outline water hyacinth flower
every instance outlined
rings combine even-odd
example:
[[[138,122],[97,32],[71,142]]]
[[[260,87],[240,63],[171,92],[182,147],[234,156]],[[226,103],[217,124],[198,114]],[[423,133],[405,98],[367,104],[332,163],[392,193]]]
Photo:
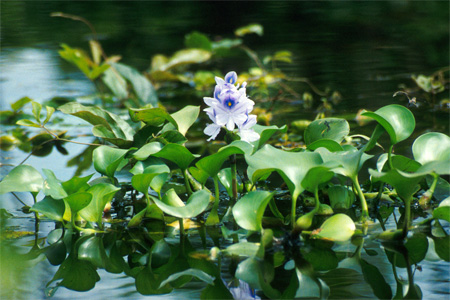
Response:
[[[208,106],[205,111],[213,123],[206,126],[204,133],[210,137],[208,141],[216,138],[221,128],[225,126],[230,132],[237,127],[242,140],[249,142],[255,141],[259,139],[259,134],[255,132],[252,128],[256,123],[256,115],[249,115],[254,106],[254,102],[247,97],[246,92],[246,85],[245,81],[240,88],[239,84],[235,85],[237,78],[237,73],[233,71],[226,74],[225,78],[215,77],[216,83],[214,94],[214,98],[208,97],[204,97],[204,101]]]

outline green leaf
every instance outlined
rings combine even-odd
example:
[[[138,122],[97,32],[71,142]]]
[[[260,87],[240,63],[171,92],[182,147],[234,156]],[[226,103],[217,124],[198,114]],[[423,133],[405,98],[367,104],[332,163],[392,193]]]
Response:
[[[41,124],[40,115],[42,109],[42,105],[40,103],[33,101],[32,102],[32,112],[36,120],[39,124]]]
[[[149,80],[135,69],[126,65],[119,63],[109,63],[115,69],[126,79],[131,83],[136,94],[141,101],[142,106],[147,104],[151,104],[155,108],[158,104],[158,98],[155,90],[153,86]]]
[[[161,210],[166,213],[172,216],[179,218],[191,218],[196,216],[203,212],[207,208],[209,203],[210,193],[205,190],[201,190],[196,192],[191,195],[185,205],[182,201],[178,196],[172,188],[163,196],[162,200],[157,199],[153,197],[152,199]]]
[[[322,139],[326,139],[336,141],[337,143],[341,143],[345,137],[349,134],[350,130],[348,122],[344,119],[332,118],[327,118],[323,119],[319,119],[312,122],[306,129],[304,133],[304,139],[306,144],[309,145],[314,142]]]
[[[321,225],[319,229],[314,231],[311,235],[311,238],[318,238],[332,241],[337,242],[344,242],[350,239],[354,233],[356,228],[354,223],[351,218],[344,214],[336,214],[329,218]]]
[[[382,125],[389,135],[390,139],[392,145],[404,140],[410,136],[414,130],[415,126],[415,120],[413,115],[410,110],[400,105],[392,104],[381,108],[374,112],[370,112],[368,111],[361,114],[363,115],[372,118]]]
[[[44,182],[43,191],[46,196],[50,196],[54,199],[62,199],[68,196],[62,185],[60,180],[57,179],[55,175],[51,170],[47,169],[42,169],[43,172],[47,178]]]
[[[188,105],[190,106],[186,106],[182,109],[176,112],[171,114],[171,116],[175,121],[177,125],[177,128],[180,133],[185,136],[188,130],[194,123],[198,118],[200,110],[200,106],[192,106]]]
[[[185,49],[178,51],[165,63],[159,65],[157,70],[162,71],[166,71],[178,66],[189,64],[200,63],[207,61],[211,58],[211,52],[203,49]]]
[[[260,135],[260,139],[252,143],[254,146],[254,152],[255,152],[263,146],[274,134],[279,133],[286,133],[287,131],[287,126],[283,125],[281,128],[274,125],[270,126],[265,126],[257,124],[253,127],[253,128],[255,132],[256,132]]]
[[[376,297],[380,299],[392,299],[392,291],[390,286],[385,280],[378,268],[362,259],[360,261],[361,267],[365,281],[370,285]]]
[[[175,120],[165,109],[161,108],[147,108],[137,109],[129,108],[129,114],[131,118],[135,123],[141,121],[149,125],[155,126],[159,126],[165,123],[165,121],[168,121],[176,127],[178,126]]]
[[[450,196],[442,201],[441,202],[438,207],[434,209],[432,214],[434,219],[440,219],[450,222]]]
[[[62,222],[65,210],[65,205],[63,201],[61,200],[56,200],[48,196],[46,197],[40,201],[34,204],[30,210],[44,215],[49,219]]]
[[[24,105],[25,105],[30,102],[33,101],[31,98],[27,97],[22,97],[22,98],[11,104],[11,108],[16,112],[20,109],[24,107]]]
[[[406,253],[409,257],[409,261],[410,265],[416,264],[424,259],[428,250],[428,241],[426,235],[422,233],[416,232],[412,237],[408,238],[405,244],[400,245],[400,248],[406,248],[406,251],[399,251],[402,253]],[[397,254],[396,263],[396,267],[403,268],[407,267],[406,261],[402,255]],[[391,263],[393,263],[394,252],[386,249],[386,253],[388,258]]]
[[[227,168],[219,171],[218,175],[217,175],[220,182],[225,188],[229,196],[231,196],[233,195],[232,188],[232,175],[231,168]]]
[[[185,36],[185,44],[186,48],[194,48],[203,49],[208,51],[212,51],[212,46],[211,42],[207,36],[203,34],[196,31],[194,31]]]
[[[241,243],[234,244],[229,246],[225,249],[224,248],[223,252],[230,256],[232,255],[245,256],[251,257],[256,255],[258,251],[260,246],[258,244],[247,242],[239,242]]]
[[[346,210],[350,208],[354,202],[355,200],[355,195],[351,189],[351,188],[344,186],[336,185],[329,188],[328,189],[328,194],[330,202],[330,204],[333,210],[337,209],[341,209]]]
[[[434,237],[433,238],[434,243],[435,247],[435,251],[442,260],[449,262],[450,260],[450,236],[448,235],[442,238]]]
[[[20,120],[19,120],[15,123],[18,125],[24,126],[31,127],[41,128],[42,127],[38,124],[30,120],[26,119],[22,119]]]
[[[405,157],[401,155],[392,155],[391,159],[392,163],[392,166],[396,169],[405,172],[415,172],[422,166],[418,162],[409,158]],[[383,153],[378,159],[377,164],[377,170],[380,171],[388,171],[390,167],[386,163],[388,159],[388,157],[387,153]]]
[[[246,282],[253,288],[263,290],[264,294],[268,297],[272,299],[279,299],[281,295],[279,291],[271,287],[269,283],[266,282],[265,274],[267,270],[264,269],[269,267],[263,264],[263,262],[254,257],[251,257],[238,264],[235,274],[235,277]]]
[[[152,143],[147,143],[134,153],[133,154],[133,158],[137,159],[138,160],[146,160],[149,156],[158,152],[163,148],[163,145],[161,143],[155,142],[150,142]]]
[[[312,251],[302,250],[302,254],[307,261],[313,265],[315,271],[325,271],[337,268],[338,266],[339,260],[335,252],[330,249],[317,248],[315,247]]]
[[[194,159],[199,156],[193,154],[185,147],[181,145],[177,144],[167,144],[158,152],[153,155],[153,156],[166,159],[176,164],[181,170],[186,170]]]
[[[126,99],[128,96],[127,82],[126,81],[123,77],[116,72],[111,69],[104,71],[102,79],[103,83],[108,87],[119,100]]]
[[[313,142],[307,146],[307,149],[313,151],[321,147],[325,148],[331,152],[333,152],[344,151],[343,147],[337,142],[333,140],[329,139],[321,139]]]
[[[96,128],[96,133],[102,135],[99,137],[111,137],[113,136],[117,139],[111,139],[111,142],[121,146],[127,147],[131,146],[135,132],[128,123],[120,118],[120,117],[101,108],[93,106],[92,107],[84,106],[75,102],[69,102],[57,108],[64,113],[76,116],[95,126],[98,125],[103,125]],[[106,134],[105,129],[107,129],[111,134]]]
[[[51,117],[55,111],[55,108],[54,108],[50,106],[46,106],[46,112],[47,114],[45,119],[43,123],[42,123],[43,125],[47,124]]]
[[[109,177],[114,177],[115,172],[124,159],[125,156],[129,150],[113,148],[108,146],[100,146],[93,151],[93,160],[95,169],[100,173]]]
[[[358,173],[365,161],[374,156],[372,155],[368,155],[364,153],[364,148],[358,150],[352,147],[349,147],[349,150],[345,151],[335,152],[331,152],[324,148],[319,148],[315,150],[315,153],[319,153],[325,163],[336,164],[340,166],[333,169],[334,172],[350,178],[353,178],[358,175]]]
[[[242,141],[234,141],[228,145],[223,147],[216,153],[205,157],[199,160],[196,164],[198,168],[206,173],[211,177],[216,176],[220,170],[223,164],[228,158],[230,156],[234,154],[242,154],[251,153],[253,147],[249,143]]]
[[[60,44],[63,49],[58,51],[58,52],[62,58],[69,62],[75,64],[89,79],[90,71],[90,65],[92,65],[92,63],[88,57],[82,50],[78,49],[71,48],[71,47],[65,44]]]
[[[107,203],[109,203],[113,198],[115,194],[120,188],[108,183],[101,183],[91,186],[86,192],[92,194],[92,199],[88,205],[79,211],[80,216],[87,221],[101,223],[101,217],[102,219],[104,209]]]
[[[322,166],[317,166],[310,169],[309,169],[301,183],[303,188],[308,191],[314,193],[317,188],[322,184],[327,182],[333,178],[335,173],[329,170],[333,168],[332,167],[324,165],[320,165]]]
[[[79,260],[72,251],[67,258],[61,265],[51,281],[47,285],[56,280],[62,279],[62,281],[58,284],[72,290],[79,291],[87,291],[93,288],[96,282],[100,280],[95,267],[91,263],[87,261]]]
[[[104,268],[105,265],[106,255],[102,237],[93,235],[85,236],[78,240],[75,247],[78,247],[78,257],[79,261],[88,261],[93,265],[98,268]]]
[[[164,174],[162,173],[167,173],[167,177],[169,175],[170,169],[165,165],[152,165],[154,166],[149,166],[145,168],[143,174],[138,174],[134,175],[131,179],[132,186],[141,193],[148,194],[148,189],[153,180],[159,175]],[[157,185],[159,188],[157,192],[159,192],[162,184],[164,184],[164,181]]]
[[[233,207],[232,212],[237,224],[241,227],[247,230],[259,231],[262,230],[262,218],[264,214],[266,207],[274,194],[266,191],[254,191],[250,192],[241,198]]]
[[[86,191],[90,186],[87,182],[91,179],[94,174],[93,174],[82,177],[74,177],[69,180],[62,182],[62,185],[64,189],[69,195],[79,191]]]
[[[200,280],[208,284],[213,284],[215,278],[200,270],[189,268],[191,269],[184,270],[184,271],[173,274],[170,276],[160,284],[160,288],[174,281],[183,276],[189,276],[190,278],[195,277]]]
[[[245,155],[245,158],[249,166],[247,173],[252,182],[255,182],[260,178],[274,171],[277,171],[287,184],[291,193],[292,197],[296,199],[304,189],[301,184],[302,180],[310,168],[320,165],[323,161],[318,153],[296,152],[288,152],[277,149],[269,145],[266,145],[252,155]]]
[[[430,162],[435,161],[450,161],[450,137],[445,134],[436,132],[430,132],[422,135],[417,138],[414,142],[412,148],[414,159],[423,165]]]
[[[382,181],[392,185],[395,189],[400,198],[405,201],[409,201],[412,197],[419,189],[418,183],[424,178],[426,174],[422,173],[407,173],[394,169],[390,170],[386,173],[376,171],[372,169],[369,169],[369,172],[372,176],[373,182]]]
[[[68,197],[67,197],[63,199],[69,206],[72,212],[76,213],[87,206],[91,201],[93,197],[94,196],[90,193],[86,192],[80,192],[69,195]]]
[[[245,35],[248,34],[254,33],[260,36],[264,35],[263,34],[263,26],[259,25],[261,24],[254,23],[256,24],[250,24],[246,26],[242,27],[239,28],[234,31],[235,35],[240,37]]]
[[[11,192],[39,192],[43,187],[44,180],[42,176],[36,169],[31,166],[27,165],[19,165],[11,170],[3,179],[0,183],[0,194],[3,194]]]

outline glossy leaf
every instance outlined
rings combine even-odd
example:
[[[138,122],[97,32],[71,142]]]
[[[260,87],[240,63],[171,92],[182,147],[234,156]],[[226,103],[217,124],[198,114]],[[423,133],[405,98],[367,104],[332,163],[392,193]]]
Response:
[[[109,177],[114,177],[114,173],[119,167],[128,151],[129,150],[113,148],[108,146],[100,146],[94,150],[93,155],[93,160],[95,169],[100,173]]]
[[[408,255],[410,265],[416,264],[423,260],[426,256],[428,249],[428,240],[425,234],[417,232],[411,237],[409,237],[404,245],[403,244],[399,246],[400,248],[404,247],[403,249],[406,248],[406,254]],[[396,262],[396,266],[400,268],[406,268],[407,266],[405,259],[402,255],[397,254]],[[386,249],[386,253],[388,258],[391,263],[393,262],[393,258],[394,252]],[[405,252],[402,250],[401,253]]]
[[[260,135],[260,139],[252,143],[254,146],[254,152],[262,147],[274,134],[279,133],[286,133],[287,131],[287,126],[285,125],[281,126],[283,127],[278,127],[274,125],[270,126],[265,126],[257,124],[251,128],[255,129],[253,130],[256,132]]]
[[[197,191],[191,195],[185,204],[178,196],[172,188],[163,196],[162,200],[152,198],[158,207],[164,212],[172,216],[180,218],[191,218],[196,216],[203,212],[207,208],[209,201],[210,193],[204,190]]]
[[[334,172],[350,178],[353,178],[358,175],[358,173],[365,161],[374,156],[368,155],[364,153],[364,148],[359,150],[352,148],[346,151],[335,152],[331,152],[324,148],[320,148],[315,151],[315,153],[319,153],[325,163],[332,163],[340,165],[340,166],[333,169]]]
[[[167,144],[158,152],[153,155],[153,156],[166,159],[176,164],[181,170],[186,170],[194,159],[199,156],[193,154],[185,147],[181,145],[177,144]]]
[[[65,205],[63,201],[61,200],[56,200],[50,197],[45,197],[42,200],[34,204],[30,210],[44,215],[48,218],[53,220],[62,222],[65,211]]]
[[[388,183],[394,187],[398,195],[405,201],[409,201],[412,197],[419,189],[418,183],[424,178],[426,174],[420,173],[412,173],[412,174],[400,171],[393,169],[385,173],[369,169],[369,172],[372,176],[373,182],[382,181]]]
[[[81,261],[88,261],[93,265],[98,268],[104,268],[106,258],[106,254],[104,246],[102,237],[93,235],[88,235],[90,236],[85,236],[78,240],[76,245],[78,248],[78,259]]]
[[[200,111],[200,106],[194,106],[188,105],[190,106],[186,106],[182,109],[176,112],[171,114],[171,116],[175,121],[176,122],[178,131],[183,135],[187,135],[186,134],[188,130],[194,123],[198,118]]]
[[[264,35],[263,34],[263,26],[259,25],[261,24],[250,24],[246,26],[241,27],[235,30],[235,35],[238,36],[243,36],[247,34],[254,33],[260,36]]]
[[[312,238],[318,238],[338,242],[344,242],[350,239],[354,233],[356,228],[354,223],[351,218],[344,214],[336,214],[329,218],[321,225],[319,229],[314,231],[311,235]]]
[[[163,124],[167,121],[171,123],[177,127],[177,124],[175,120],[165,109],[161,108],[144,108],[140,109],[129,109],[129,113],[131,118],[134,122],[142,121],[148,125],[159,126]]]
[[[170,172],[169,168],[165,165],[154,165],[152,166],[148,166],[148,167],[144,169],[144,173],[142,174],[138,174],[134,175],[131,179],[131,183],[135,189],[142,193],[147,194],[148,194],[148,189],[153,180],[159,175],[163,173],[167,173],[167,177],[169,175],[168,173]],[[164,182],[158,182],[160,183],[155,186],[159,187],[157,192],[160,192],[159,191],[161,187]]]
[[[54,199],[62,199],[68,196],[62,185],[61,181],[57,179],[55,175],[51,170],[47,169],[43,169],[42,171],[47,178],[44,182],[43,190],[44,194],[53,198]]]
[[[100,125],[97,128],[96,133],[102,135],[98,137],[104,138],[107,140],[113,136],[115,137],[110,141],[119,146],[125,146],[123,147],[131,146],[135,132],[126,121],[122,120],[120,117],[101,108],[93,106],[84,106],[76,102],[71,102],[63,105],[58,108],[61,111],[66,114],[70,114],[78,117],[95,126]]]
[[[229,255],[231,255],[246,256],[251,257],[256,255],[258,251],[260,246],[258,244],[247,242],[242,242],[228,246],[225,250],[224,248],[223,252]]]
[[[44,180],[41,174],[33,167],[29,165],[19,165],[11,170],[3,179],[0,183],[0,194],[3,194],[11,192],[39,192],[43,187]]]
[[[303,179],[301,183],[303,188],[308,191],[314,193],[316,189],[317,188],[322,184],[327,182],[333,178],[335,173],[329,170],[333,168],[328,164],[329,166],[325,165],[317,166],[310,169],[308,171]]]
[[[64,189],[69,195],[79,191],[83,191],[87,190],[90,186],[87,182],[91,179],[94,174],[93,174],[82,177],[73,177],[70,179],[66,181],[61,183]]]
[[[321,147],[328,149],[331,153],[332,152],[344,151],[343,147],[337,142],[333,140],[329,139],[321,139],[313,142],[307,146],[307,149],[313,151]]]
[[[228,168],[220,170],[217,176],[220,182],[225,188],[228,194],[228,195],[232,196],[233,192],[232,191],[232,173],[231,168]]]
[[[160,284],[160,288],[167,284],[170,284],[171,282],[176,280],[183,276],[195,277],[200,280],[208,284],[213,284],[215,278],[200,270],[191,268],[190,269],[184,270],[184,271],[173,274],[170,276]]]
[[[233,207],[232,212],[237,224],[241,227],[247,230],[259,231],[262,230],[262,218],[267,205],[272,198],[274,194],[266,191],[254,191],[250,192],[241,198]]]
[[[252,155],[245,155],[245,158],[249,166],[249,168],[247,172],[252,181],[255,182],[260,178],[274,171],[277,171],[287,184],[291,193],[292,197],[296,199],[304,189],[301,185],[302,180],[310,168],[320,165],[323,161],[318,153],[296,152],[288,152],[277,149],[269,145],[266,145]]]
[[[341,143],[345,137],[349,134],[350,130],[348,122],[344,119],[332,118],[327,118],[323,119],[319,119],[312,122],[306,129],[304,133],[304,138],[307,145],[322,139],[326,139],[336,141],[337,143]]]
[[[110,202],[113,198],[116,193],[120,188],[108,183],[101,183],[91,186],[86,192],[92,194],[92,199],[88,205],[79,211],[80,216],[87,221],[101,223],[101,220],[106,204]]]
[[[442,201],[441,202],[438,207],[434,209],[432,214],[434,219],[440,219],[450,222],[450,196]]]
[[[121,63],[110,63],[110,65],[122,75],[126,79],[130,82],[136,94],[141,101],[141,105],[151,104],[154,108],[158,103],[158,98],[155,90],[153,86],[149,80],[135,69]]]
[[[61,265],[56,273],[53,278],[47,286],[52,282],[56,280],[63,279],[59,284],[69,289],[77,291],[87,291],[91,289],[95,286],[96,282],[100,280],[95,268],[90,262],[81,260],[79,260],[72,251],[71,253],[67,258]]]
[[[126,99],[128,96],[127,82],[126,81],[123,77],[113,70],[112,69],[108,69],[103,73],[102,80],[103,82],[112,92],[119,100]]]
[[[91,193],[83,192],[79,192],[70,195],[67,197],[63,199],[69,206],[72,212],[76,213],[77,212],[84,208],[90,203],[92,199],[92,195]]]
[[[436,161],[450,161],[450,137],[442,133],[434,132],[429,132],[418,137],[414,142],[412,148],[414,159],[423,165],[429,162]]]
[[[149,156],[158,152],[163,148],[163,145],[161,143],[155,142],[150,142],[152,143],[147,143],[134,153],[133,154],[133,158],[137,159],[138,160],[144,160],[148,158]]]
[[[227,146],[223,147],[216,153],[205,157],[199,160],[196,165],[199,169],[205,172],[212,177],[216,176],[220,170],[223,164],[231,155],[236,154],[244,154],[252,152],[252,147],[249,143],[242,141],[235,141]]]
[[[408,138],[412,133],[415,127],[415,120],[413,115],[410,110],[400,105],[392,104],[381,108],[374,112],[365,111],[362,115],[375,119],[386,131],[390,137],[391,144],[395,144]]]

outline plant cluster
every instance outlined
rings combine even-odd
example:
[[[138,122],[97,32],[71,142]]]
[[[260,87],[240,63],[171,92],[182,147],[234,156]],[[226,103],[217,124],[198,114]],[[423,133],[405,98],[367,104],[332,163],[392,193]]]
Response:
[[[305,147],[273,147],[269,141],[287,132],[287,127],[256,125],[256,116],[251,114],[254,103],[246,93],[246,85],[236,86],[239,79],[234,71],[223,78],[215,77],[216,87],[212,98],[205,97],[206,113],[212,122],[204,132],[213,139],[223,136],[225,143],[215,143],[211,153],[197,153],[188,146],[188,133],[199,118],[200,106],[187,106],[171,114],[159,105],[150,80],[133,69],[110,59],[100,60],[101,47],[93,42],[93,61],[65,45],[60,56],[74,63],[94,82],[100,75],[116,98],[138,101],[127,109],[130,121],[102,107],[69,102],[57,107],[61,113],[78,117],[92,125],[92,133],[101,144],[89,145],[93,165],[97,173],[62,181],[49,169],[38,170],[27,164],[16,165],[0,183],[0,193],[31,192],[35,204],[28,210],[34,212],[37,222],[45,217],[59,224],[46,238],[46,245],[36,242],[32,250],[34,255],[45,254],[51,264],[60,266],[47,288],[47,294],[52,296],[60,286],[79,291],[91,290],[100,278],[96,270],[100,268],[112,273],[124,273],[134,278],[137,291],[143,295],[164,294],[181,287],[195,278],[206,283],[201,295],[205,299],[254,297],[256,292],[272,299],[310,297],[327,298],[336,291],[325,276],[331,272],[352,278],[361,274],[366,277],[375,296],[382,298],[421,298],[420,288],[414,284],[412,266],[423,260],[427,251],[434,251],[442,260],[449,261],[449,236],[440,222],[450,222],[449,183],[442,177],[450,174],[450,138],[443,133],[429,132],[418,137],[412,145],[413,159],[393,153],[394,146],[406,140],[414,132],[415,120],[410,110],[400,105],[389,105],[362,115],[377,122],[371,137],[351,136],[348,121],[338,118],[319,118],[309,124],[303,133]],[[397,284],[395,296],[380,270],[360,256],[374,219],[378,219],[383,231],[376,237],[385,247]],[[48,136],[46,142],[62,147],[65,132],[53,132],[46,127],[56,109],[45,105],[46,116],[42,119],[42,104],[26,99],[14,104],[14,112],[31,101],[33,118],[16,121],[18,125],[44,129]],[[170,57],[154,57],[149,78],[184,79],[171,71],[193,53],[188,51]],[[212,44],[199,33],[193,33],[187,40],[198,51],[216,51],[237,40],[226,40]],[[333,247],[350,240],[357,248],[349,257],[344,257]],[[395,229],[385,228],[386,219],[396,214],[395,207],[402,213]],[[416,203],[420,205],[426,213],[419,223],[413,224]],[[265,59],[265,63],[287,60],[290,55],[279,53]],[[236,32],[239,37],[249,31],[258,33],[261,28],[253,24]],[[229,283],[222,279],[223,265],[227,263],[233,280]],[[397,276],[397,268],[407,268],[407,282]],[[383,134],[389,136],[389,144],[382,146],[378,141]],[[192,242],[192,237],[200,237],[201,246]],[[360,143],[351,143],[359,137]],[[288,280],[279,280],[280,274]]]

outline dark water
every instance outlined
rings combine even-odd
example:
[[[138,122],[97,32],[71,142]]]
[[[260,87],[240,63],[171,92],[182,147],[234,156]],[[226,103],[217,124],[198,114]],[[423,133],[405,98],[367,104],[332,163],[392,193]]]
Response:
[[[50,13],[59,11],[85,17],[95,26],[99,39],[108,55],[121,54],[124,62],[142,71],[149,68],[151,57],[158,53],[168,55],[182,48],[185,34],[195,30],[206,34],[212,39],[219,37],[232,37],[235,28],[255,22],[264,26],[264,36],[245,36],[245,43],[263,57],[278,50],[290,50],[293,54],[294,64],[281,66],[287,75],[294,77],[307,77],[319,88],[337,90],[343,95],[343,100],[336,109],[337,114],[354,113],[361,107],[372,110],[391,103],[405,103],[391,96],[401,85],[412,86],[411,74],[430,74],[449,65],[449,1],[410,1],[316,2],[302,1],[280,2],[270,1],[256,2],[125,2],[1,1],[0,110],[9,109],[9,104],[25,96],[41,101],[57,96],[81,97],[95,93],[95,88],[76,68],[62,60],[57,53],[60,43],[88,49],[87,41],[91,36],[88,26],[71,20],[50,17]],[[114,290],[114,298],[141,298],[135,291],[133,279],[104,272],[94,290],[84,293],[78,293],[60,288],[54,299],[79,299],[87,297],[106,300]],[[449,266],[430,259],[422,262],[423,271],[414,277],[424,293],[424,299],[442,299],[449,296]],[[21,299],[43,298],[43,288],[57,270],[42,257],[32,268],[17,274],[20,291],[14,298]],[[62,181],[72,177],[74,169],[65,167],[67,157],[53,151],[52,156],[43,158],[32,157],[26,162],[38,168],[51,168]],[[417,137],[428,127],[449,134],[448,113],[431,113],[425,109],[414,109],[418,123]],[[34,221],[18,210],[22,205],[10,195],[2,195],[0,205],[15,215],[10,225],[24,231],[34,231]],[[243,56],[219,61],[216,66],[205,66],[210,69],[218,69],[224,73],[231,69],[241,73],[255,65]],[[1,153],[1,163],[16,165],[27,155],[19,150]],[[198,298],[199,291],[190,286],[164,298]],[[285,118],[292,120],[304,116],[302,108],[291,107],[274,122],[279,124]],[[44,237],[53,227],[53,223],[42,223],[38,237]],[[72,135],[89,133],[89,127],[70,129]],[[18,249],[26,250],[25,244],[34,239],[30,237],[17,241]],[[69,153],[80,153],[84,147],[72,144]],[[307,87],[300,83],[291,85],[300,93]],[[6,165],[1,171],[3,176],[10,168]],[[380,264],[388,270],[389,263],[385,261]],[[90,138],[81,138],[80,141],[88,142]],[[32,200],[23,196],[29,205]]]

